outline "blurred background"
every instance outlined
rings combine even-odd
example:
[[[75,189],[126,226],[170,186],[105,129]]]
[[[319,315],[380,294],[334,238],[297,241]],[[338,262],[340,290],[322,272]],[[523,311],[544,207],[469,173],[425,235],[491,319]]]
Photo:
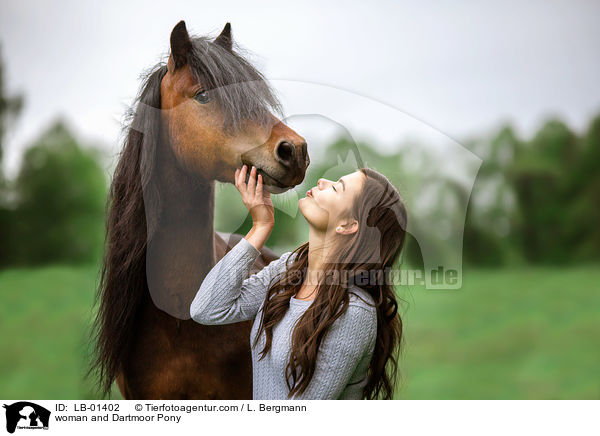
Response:
[[[83,375],[87,367],[87,332],[96,309],[93,305],[103,247],[106,191],[122,144],[123,114],[137,92],[140,74],[167,54],[170,30],[182,18],[192,33],[215,35],[230,20],[235,38],[280,94],[289,123],[307,139],[312,162],[303,185],[275,199],[277,224],[267,244],[281,254],[307,240],[308,228],[296,202],[321,176],[334,180],[364,164],[388,176],[404,196],[413,221],[402,261],[402,268],[424,268],[424,246],[442,259],[460,254],[462,288],[455,290],[433,290],[417,285],[397,286],[406,333],[396,399],[600,399],[600,135],[600,31],[596,22],[600,8],[595,2],[438,2],[433,4],[378,2],[366,5],[272,2],[260,8],[233,1],[222,6],[176,3],[151,7],[142,2],[87,4],[81,2],[9,2],[1,4],[0,30],[0,398],[75,399],[98,398]],[[216,184],[215,230],[245,234],[250,228],[249,217],[233,185]]]

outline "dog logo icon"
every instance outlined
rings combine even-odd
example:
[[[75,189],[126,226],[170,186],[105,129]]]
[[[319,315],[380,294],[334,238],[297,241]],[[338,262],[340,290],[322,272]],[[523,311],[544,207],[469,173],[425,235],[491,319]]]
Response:
[[[6,428],[9,433],[14,433],[16,428],[23,429],[48,429],[50,416],[51,412],[43,407],[31,402],[22,401],[7,405],[2,405],[6,410]]]

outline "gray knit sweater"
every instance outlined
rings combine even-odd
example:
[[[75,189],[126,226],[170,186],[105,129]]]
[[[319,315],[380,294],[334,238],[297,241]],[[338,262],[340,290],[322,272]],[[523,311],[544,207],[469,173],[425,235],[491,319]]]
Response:
[[[366,374],[375,345],[377,325],[377,316],[372,297],[360,287],[351,286],[349,309],[334,322],[324,337],[318,351],[315,372],[305,392],[295,396],[290,399],[361,399],[362,390],[367,381]],[[287,252],[248,278],[250,270],[260,252],[243,237],[213,268],[206,276],[190,307],[190,315],[198,323],[208,325],[228,324],[255,319],[251,332],[250,343],[253,344],[261,319],[262,308],[271,279],[284,272],[287,260],[293,253]],[[256,348],[251,348],[253,369],[253,400],[286,399],[289,391],[285,381],[285,368],[288,362],[291,345],[291,334],[298,319],[313,302],[290,298],[289,310],[273,329],[272,347],[262,360],[257,360],[265,342],[265,334],[261,335]],[[370,304],[367,304],[354,294],[359,295]]]

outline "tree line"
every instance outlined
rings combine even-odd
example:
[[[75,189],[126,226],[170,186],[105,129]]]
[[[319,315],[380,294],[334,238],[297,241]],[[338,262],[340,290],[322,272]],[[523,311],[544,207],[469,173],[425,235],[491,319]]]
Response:
[[[492,137],[469,141],[464,145],[483,160],[472,189],[442,178],[428,180],[427,189],[434,199],[428,215],[432,221],[412,217],[416,226],[421,225],[419,240],[410,234],[404,255],[413,266],[421,263],[421,248],[425,245],[444,252],[444,238],[435,237],[436,217],[448,217],[463,230],[461,255],[464,262],[475,265],[498,266],[528,263],[563,264],[598,261],[600,256],[600,115],[592,119],[583,134],[575,134],[561,119],[548,120],[531,139],[521,139],[510,125],[503,126]],[[9,181],[1,171],[2,147],[6,132],[23,106],[22,96],[9,96],[4,87],[3,67],[0,63],[0,267],[54,263],[87,263],[99,261],[103,252],[105,203],[109,178],[102,162],[101,153],[92,147],[81,145],[65,123],[59,120],[42,133],[25,151],[17,176]],[[391,153],[383,153],[368,143],[355,143],[343,137],[326,146],[322,156],[311,165],[299,193],[315,185],[319,177],[334,179],[356,169],[356,161],[347,160],[350,150],[360,150],[360,158],[373,168],[387,175],[398,186],[410,186],[415,149],[421,151],[416,143],[412,148],[400,147]],[[275,196],[276,224],[268,245],[288,250],[304,241],[308,234],[306,223],[297,211],[296,200],[289,196]],[[219,230],[244,233],[252,223],[231,184],[217,190],[215,226]],[[417,199],[425,189],[415,184],[411,194]],[[428,157],[425,153],[420,162],[418,172],[426,169]],[[467,207],[465,222],[461,222],[460,203]]]

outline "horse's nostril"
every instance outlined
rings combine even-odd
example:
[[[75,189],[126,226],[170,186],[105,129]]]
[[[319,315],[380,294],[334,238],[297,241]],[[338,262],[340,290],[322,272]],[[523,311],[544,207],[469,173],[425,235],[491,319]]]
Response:
[[[284,141],[279,144],[277,149],[276,154],[282,163],[287,164],[291,164],[293,160],[294,154],[294,146],[286,141]]]
[[[307,143],[305,142],[303,142],[301,146],[301,155],[303,160],[306,161],[308,160]]]

